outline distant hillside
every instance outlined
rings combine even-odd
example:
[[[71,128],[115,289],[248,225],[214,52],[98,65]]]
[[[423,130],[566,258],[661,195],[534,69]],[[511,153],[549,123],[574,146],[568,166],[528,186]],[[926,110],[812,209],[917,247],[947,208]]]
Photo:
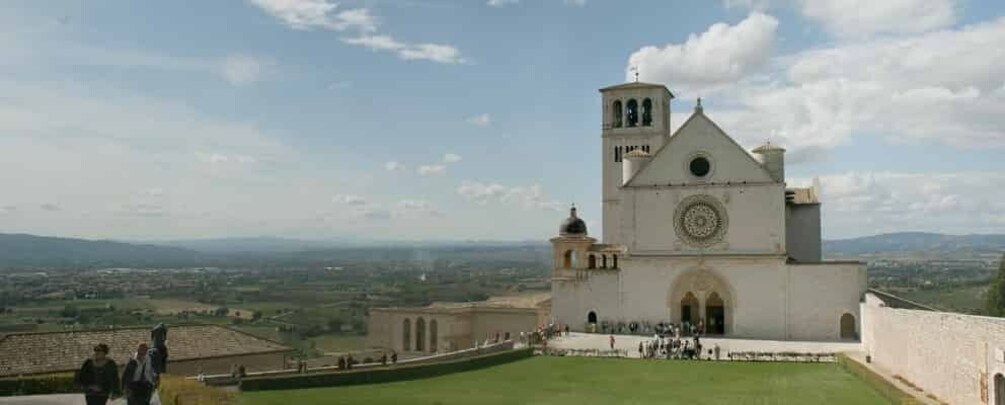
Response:
[[[915,232],[902,232],[847,239],[835,240],[824,240],[823,245],[824,256],[845,255],[854,255],[880,253],[896,253],[913,252],[934,254],[945,253],[991,253],[1005,251],[1005,235],[995,234],[948,235],[944,234]]]
[[[338,242],[303,240],[272,237],[247,237],[243,238],[225,238],[180,240],[148,242],[155,245],[181,248],[205,253],[230,255],[247,253],[260,254],[289,253],[327,248],[335,246]]]
[[[101,240],[91,240],[38,236],[23,234],[0,234],[0,269],[46,267],[65,267],[130,266],[148,266],[157,267],[191,265],[198,263],[202,256],[194,251],[180,248],[126,243]]]

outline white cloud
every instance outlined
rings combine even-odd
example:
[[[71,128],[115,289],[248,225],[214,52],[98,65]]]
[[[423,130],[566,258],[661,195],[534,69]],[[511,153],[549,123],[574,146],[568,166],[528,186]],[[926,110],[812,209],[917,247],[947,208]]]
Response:
[[[367,199],[359,195],[353,194],[349,194],[345,195],[337,195],[332,198],[332,202],[349,206],[365,206],[369,204]]]
[[[58,211],[62,210],[61,207],[55,204],[51,203],[44,203],[39,205],[39,209],[40,208],[45,211],[49,211],[51,212]]]
[[[405,169],[405,165],[397,161],[387,161],[384,166],[385,170],[390,172],[401,171]]]
[[[495,202],[507,205],[519,207],[523,209],[541,209],[557,211],[561,209],[561,203],[546,196],[541,185],[537,184],[529,186],[506,186],[496,183],[485,183],[473,181],[464,181],[457,189],[458,194],[468,200],[481,204],[486,204],[490,202]]]
[[[491,125],[491,116],[487,113],[484,113],[467,118],[466,122],[472,125],[484,127]]]
[[[630,81],[634,80],[633,68],[638,67],[641,80],[651,82],[666,83],[677,88],[682,87],[695,88],[735,82],[760,68],[769,58],[775,42],[778,21],[772,16],[756,12],[734,25],[716,23],[699,35],[691,34],[686,42],[679,44],[671,43],[662,47],[646,46],[633,53],[629,58],[625,77]]]
[[[394,52],[401,60],[426,60],[439,63],[452,64],[462,63],[466,61],[461,54],[460,50],[451,45],[427,43],[406,43],[397,40],[388,35],[361,35],[356,37],[342,38],[341,41],[347,44],[365,47],[375,51],[385,51]]]
[[[262,72],[262,62],[253,57],[245,55],[232,55],[225,58],[221,67],[221,74],[228,82],[234,85],[243,85],[255,82],[259,80]]]
[[[443,158],[443,162],[446,163],[454,163],[459,162],[463,159],[460,155],[452,153],[446,153]]]
[[[290,28],[299,30],[324,29],[340,31],[351,29],[370,32],[376,30],[377,22],[367,8],[360,8],[338,11],[338,4],[327,0],[251,0],[252,4],[256,5],[267,13],[279,19]]]
[[[866,37],[879,33],[911,34],[924,32],[952,25],[956,19],[955,10],[957,6],[956,1],[950,0],[799,0],[801,11],[804,15],[822,24],[833,34],[844,37]]]
[[[444,217],[443,213],[434,208],[430,202],[425,200],[404,199],[399,201],[394,212],[394,215],[400,217],[414,216],[418,215],[421,216]]]
[[[769,137],[786,146],[797,160],[849,142],[852,136],[879,136],[889,141],[910,143],[933,142],[966,148],[1005,148],[1005,125],[1000,118],[1000,111],[1005,111],[1005,89],[1001,78],[1005,76],[1005,49],[997,45],[1005,42],[1005,17],[999,19],[954,30],[944,30],[908,37],[888,37],[809,50],[776,59],[780,69],[771,79],[758,82],[746,82],[718,91],[726,108],[706,111],[729,132],[750,145]]]
[[[423,165],[418,168],[417,173],[422,176],[433,175],[442,175],[446,173],[446,166],[439,164],[432,165]]]
[[[851,172],[820,177],[824,229],[830,233],[829,238],[899,231],[923,231],[953,233],[978,233],[1001,232],[1005,227],[1005,174],[983,172],[928,173],[879,172]],[[792,179],[791,184],[805,186],[810,184],[810,179]]]
[[[510,5],[518,4],[520,0],[488,0],[487,5],[493,7],[504,7]]]
[[[585,6],[587,0],[563,0],[563,3],[567,5],[575,6],[579,6],[580,7]]]

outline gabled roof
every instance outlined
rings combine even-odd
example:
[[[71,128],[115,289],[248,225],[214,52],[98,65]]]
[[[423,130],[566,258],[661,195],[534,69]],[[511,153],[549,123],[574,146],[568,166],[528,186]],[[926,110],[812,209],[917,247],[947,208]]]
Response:
[[[681,135],[688,133],[688,129],[698,121],[703,121],[710,125],[717,133],[729,141],[744,158],[752,164],[758,174],[765,179],[771,179],[770,175],[764,167],[740,145],[714,122],[704,114],[703,109],[697,108],[693,114],[679,127],[661,147],[652,154],[652,156],[641,169],[636,172],[629,181],[625,183],[624,187],[630,187],[636,185],[636,180],[652,169],[656,165],[661,161],[661,155],[669,152],[674,144],[680,142]]]
[[[126,363],[138,344],[150,341],[150,328],[122,328],[113,329],[60,332],[18,333],[7,335],[0,339],[0,377],[18,375],[53,373],[76,370],[93,352],[93,347],[102,342],[110,347],[109,357],[122,367]],[[170,362],[175,361],[291,351],[289,347],[276,342],[233,329],[214,325],[184,325],[180,326],[169,326],[167,344]]]

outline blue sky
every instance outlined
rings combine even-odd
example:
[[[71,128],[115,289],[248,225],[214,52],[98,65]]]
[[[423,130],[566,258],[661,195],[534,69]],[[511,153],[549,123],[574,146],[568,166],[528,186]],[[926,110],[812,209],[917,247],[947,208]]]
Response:
[[[789,149],[789,184],[808,185],[817,176],[823,188],[825,237],[835,238],[904,230],[962,233],[1005,232],[1005,122],[999,116],[1005,109],[1005,8],[991,1],[915,0],[877,1],[849,0],[604,1],[596,0],[435,0],[371,1],[283,0],[142,2],[130,1],[5,1],[0,15],[0,196],[0,231],[126,240],[270,235],[302,238],[535,240],[550,237],[574,200],[594,233],[599,235],[599,88],[629,80],[628,67],[638,65],[643,81],[665,83],[678,97],[673,105],[675,125],[684,121],[701,95],[708,115],[748,149],[768,139]]]

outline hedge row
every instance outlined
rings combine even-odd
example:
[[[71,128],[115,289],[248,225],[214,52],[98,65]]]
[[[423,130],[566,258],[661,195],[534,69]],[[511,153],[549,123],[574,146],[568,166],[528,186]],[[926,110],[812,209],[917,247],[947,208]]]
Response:
[[[82,392],[81,389],[74,384],[74,375],[71,373],[67,374],[59,374],[17,377],[4,378],[0,379],[0,397],[7,396],[48,394]]]
[[[188,380],[183,377],[170,375],[162,375],[158,392],[162,405],[230,405],[237,404],[237,397],[236,393],[228,392],[218,388],[208,387],[196,381]]]
[[[532,348],[491,354],[471,358],[439,363],[431,363],[408,366],[404,365],[365,370],[328,373],[275,376],[249,377],[242,380],[241,385],[241,391],[280,390],[381,383],[426,378],[483,368],[515,361],[531,357],[533,353]]]
[[[839,365],[849,372],[857,377],[878,392],[893,404],[919,404],[919,402],[911,395],[903,391],[883,377],[877,374],[864,365],[850,358],[844,354],[838,354],[836,357]]]

